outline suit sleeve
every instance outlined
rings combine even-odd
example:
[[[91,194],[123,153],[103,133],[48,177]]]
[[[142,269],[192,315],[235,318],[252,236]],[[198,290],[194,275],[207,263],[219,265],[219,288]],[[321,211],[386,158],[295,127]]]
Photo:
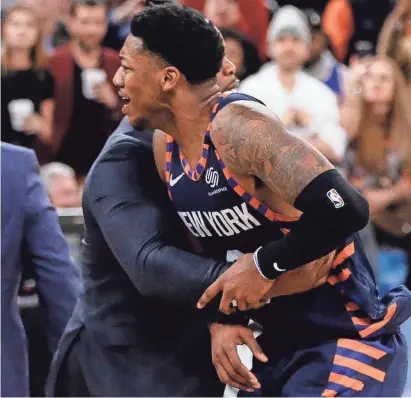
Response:
[[[69,256],[68,248],[61,229],[56,212],[49,200],[39,174],[39,166],[35,154],[30,152],[28,162],[28,171],[26,177],[27,194],[25,208],[24,239],[24,245],[34,268],[41,305],[46,308],[50,349],[54,352],[74,309],[81,289],[80,276],[76,266]]]
[[[83,205],[89,208],[102,232],[106,241],[117,260],[124,269],[140,294],[148,297],[182,302],[189,305],[194,305],[207,287],[230,265],[227,263],[195,255],[166,244],[165,230],[170,227],[170,213],[176,213],[169,206],[169,200],[164,185],[159,179],[155,167],[152,150],[137,144],[128,143],[116,144],[95,166],[84,191]],[[156,185],[161,187],[160,191],[156,190]]]

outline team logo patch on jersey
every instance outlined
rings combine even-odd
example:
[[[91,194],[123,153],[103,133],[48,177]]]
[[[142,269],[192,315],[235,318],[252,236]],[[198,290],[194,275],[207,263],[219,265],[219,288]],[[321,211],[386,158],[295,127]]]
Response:
[[[208,168],[210,169],[207,169],[205,177],[205,181],[211,188],[215,188],[219,183],[219,175],[217,171],[212,167]]]
[[[332,189],[327,192],[327,196],[331,201],[334,205],[335,208],[340,208],[344,206],[344,202],[342,198],[335,189]]]

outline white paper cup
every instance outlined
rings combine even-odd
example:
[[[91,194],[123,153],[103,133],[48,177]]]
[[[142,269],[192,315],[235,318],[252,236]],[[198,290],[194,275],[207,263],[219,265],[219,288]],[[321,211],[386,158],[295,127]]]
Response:
[[[15,131],[22,131],[25,119],[31,115],[34,111],[34,104],[31,100],[27,99],[19,99],[11,101],[8,105],[8,108],[10,116],[10,119],[12,127]]]
[[[86,69],[82,71],[81,75],[82,81],[82,88],[83,96],[88,99],[92,100],[96,98],[94,91],[95,84],[101,84],[105,82],[107,78],[105,71],[100,69],[89,68],[91,69]]]

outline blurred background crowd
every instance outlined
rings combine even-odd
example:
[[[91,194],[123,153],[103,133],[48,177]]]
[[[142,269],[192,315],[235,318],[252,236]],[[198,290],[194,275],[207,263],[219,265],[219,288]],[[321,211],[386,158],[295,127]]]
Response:
[[[370,202],[371,222],[361,233],[382,294],[393,286],[403,283],[411,288],[411,117],[411,0],[179,0],[184,4],[199,10],[220,29],[226,41],[228,58],[235,64],[241,84],[240,91],[257,97],[276,113],[291,132],[308,140],[323,153]],[[144,0],[30,0],[22,1],[2,0],[1,141],[34,149],[41,165],[41,175],[52,203],[57,209],[73,257],[77,260],[82,228],[81,197],[83,180],[103,146],[122,118],[120,101],[112,84],[112,79],[119,65],[118,53],[129,31],[129,23],[133,15],[144,8]],[[31,346],[32,395],[41,395],[47,367],[47,356],[43,355],[38,317],[32,315],[36,307],[35,284],[31,275],[26,275],[21,290],[21,305]]]

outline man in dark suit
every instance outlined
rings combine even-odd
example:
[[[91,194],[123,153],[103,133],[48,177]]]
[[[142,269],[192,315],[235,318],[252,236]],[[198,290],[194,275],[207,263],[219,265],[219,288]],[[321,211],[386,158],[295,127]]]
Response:
[[[205,313],[196,309],[196,302],[207,286],[229,267],[229,263],[203,258],[180,249],[190,249],[185,239],[187,235],[168,197],[164,184],[159,178],[152,151],[152,133],[133,130],[126,117],[109,139],[88,175],[84,188],[83,207],[85,222],[85,236],[83,244],[83,277],[85,281],[85,293],[78,304],[54,359],[48,382],[47,396],[221,396],[225,386],[218,381],[211,359],[209,334],[206,322],[222,317],[215,306]],[[230,88],[238,86],[233,64],[226,59],[218,79],[220,86]]]
[[[214,374],[209,353],[208,331],[204,314],[195,308],[196,301],[204,290],[226,267],[225,263],[201,258],[164,244],[183,246],[184,232],[167,199],[167,193],[157,174],[150,142],[142,133],[131,132],[127,134],[116,133],[110,138],[87,178],[84,190],[83,207],[85,222],[82,269],[85,282],[85,292],[63,337],[49,377],[48,395],[65,396],[168,396],[218,395],[223,391]]]
[[[1,339],[1,396],[28,396],[29,392],[26,338],[17,303],[17,293],[24,268],[35,274],[40,301],[44,306],[47,316],[47,329],[50,349],[53,353],[75,306],[81,286],[78,270],[70,258],[65,240],[59,224],[57,215],[48,198],[39,175],[39,166],[33,151],[9,144],[1,143],[1,197],[2,201],[1,250],[1,320],[2,324]]]

